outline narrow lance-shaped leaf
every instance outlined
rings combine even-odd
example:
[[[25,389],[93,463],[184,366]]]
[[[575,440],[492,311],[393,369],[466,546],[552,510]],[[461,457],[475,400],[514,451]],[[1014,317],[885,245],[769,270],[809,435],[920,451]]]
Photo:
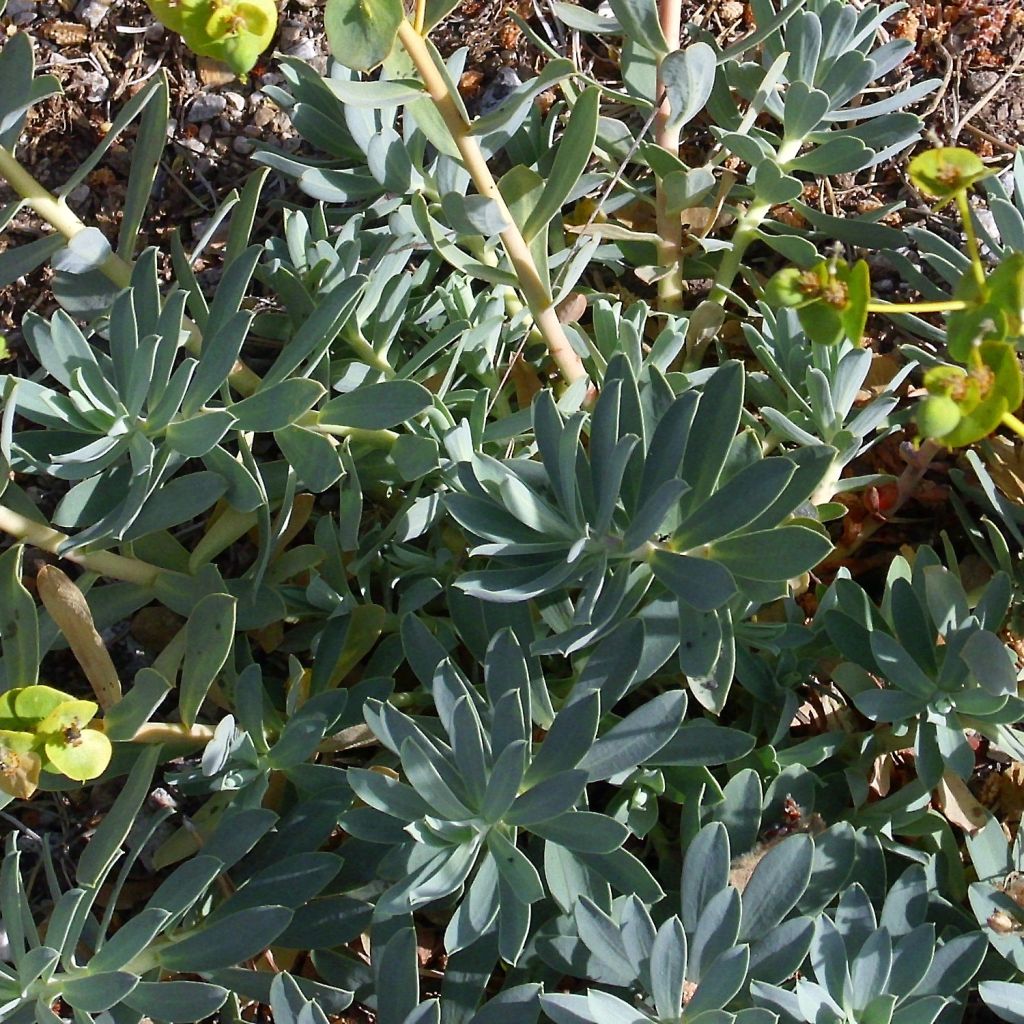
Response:
[[[210,687],[226,661],[234,639],[236,600],[228,594],[209,594],[198,603],[186,626],[186,648],[182,673],[179,703],[182,722],[190,727],[194,725],[200,707]]]
[[[523,228],[523,235],[528,242],[541,232],[558,212],[579,180],[589,161],[596,137],[599,113],[600,91],[597,87],[589,87],[581,94],[574,107],[540,197]]]

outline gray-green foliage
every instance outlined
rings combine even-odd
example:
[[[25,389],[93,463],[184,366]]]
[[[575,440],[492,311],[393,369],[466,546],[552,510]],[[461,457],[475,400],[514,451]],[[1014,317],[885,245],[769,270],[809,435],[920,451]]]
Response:
[[[970,602],[959,579],[930,550],[921,548],[912,568],[901,558],[893,559],[881,608],[874,606],[862,589],[848,579],[838,579],[820,604],[817,618],[846,660],[834,669],[832,677],[862,713],[876,721],[895,723],[914,722],[918,773],[924,788],[931,789],[946,771],[965,778],[974,770],[974,755],[965,737],[971,729],[1019,749],[1005,726],[1020,721],[1023,708],[1017,695],[1017,670],[1014,659],[997,635],[1009,608],[1012,587],[1006,575],[994,575],[979,602]],[[881,677],[888,684],[880,689],[874,680]]]
[[[18,538],[75,558],[93,626],[103,632],[150,605],[173,627],[100,720],[116,751],[106,778],[122,787],[63,883],[49,835],[11,834],[0,873],[0,906],[8,955],[0,964],[0,1019],[55,1024],[59,996],[78,1024],[240,1020],[252,1001],[270,1006],[276,1024],[327,1024],[355,1001],[381,1024],[718,1024],[953,1024],[974,984],[997,1014],[1019,1023],[1024,974],[1018,889],[1021,852],[992,820],[968,842],[978,881],[967,874],[950,820],[930,805],[966,794],[980,737],[1024,761],[1017,666],[1003,632],[1019,620],[1024,520],[972,451],[953,501],[991,574],[969,585],[952,542],[892,559],[882,585],[829,564],[848,498],[895,482],[864,459],[907,423],[902,389],[918,363],[940,362],[941,329],[914,317],[900,319],[922,342],[871,397],[873,355],[848,343],[812,346],[793,311],[767,308],[753,244],[804,267],[834,242],[878,250],[927,299],[962,275],[964,255],[930,231],[880,224],[898,205],[840,220],[801,200],[815,175],[869,172],[919,139],[916,106],[938,83],[888,88],[912,44],[879,33],[893,10],[824,0],[752,3],[753,31],[726,48],[697,28],[670,54],[654,0],[612,0],[610,18],[568,3],[550,5],[565,29],[615,38],[622,80],[600,83],[523,25],[548,62],[493,112],[471,119],[456,89],[467,55],[428,53],[475,148],[503,175],[486,195],[395,35],[398,6],[330,3],[328,35],[355,67],[383,59],[379,75],[282,59],[283,86],[264,86],[316,155],[260,147],[257,171],[220,205],[192,249],[173,237],[166,285],[159,251],[137,245],[165,136],[169,82],[159,74],[117,113],[110,136],[57,193],[69,196],[125,128],[138,126],[117,245],[89,226],[0,252],[0,284],[52,263],[56,313],[27,317],[20,331],[32,368],[0,378],[0,523]],[[41,663],[69,643],[25,587],[20,545],[0,557],[0,677],[4,690],[37,682]],[[721,208],[723,219],[686,237],[685,276],[712,282],[707,299],[664,310],[622,292],[660,283],[659,237],[629,218],[661,200],[670,217]],[[35,75],[29,36],[19,32],[0,50],[0,160],[11,160],[28,108],[58,91],[55,79]],[[990,252],[1024,249],[1024,164],[1018,155],[1011,182],[987,179]],[[537,293],[549,307],[585,299],[585,312],[560,327],[584,374],[557,381],[536,318]],[[641,131],[653,109],[659,60],[672,118],[708,144],[691,167]],[[286,207],[276,235],[263,186],[276,171],[316,203]],[[117,899],[144,862],[160,873],[156,890],[116,922]],[[503,237],[515,223],[537,276],[530,291]],[[158,763],[179,807],[146,807]],[[0,210],[0,228],[26,209],[23,195]],[[218,263],[215,288],[197,275],[198,260]],[[424,22],[433,26],[452,6],[430,0]],[[42,791],[70,789],[69,780],[43,774]]]

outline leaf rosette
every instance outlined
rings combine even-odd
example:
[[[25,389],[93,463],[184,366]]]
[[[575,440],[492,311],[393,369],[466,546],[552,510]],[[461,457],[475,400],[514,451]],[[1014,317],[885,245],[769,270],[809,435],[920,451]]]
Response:
[[[743,403],[743,374],[738,362],[725,363],[706,381],[702,394],[693,389],[677,395],[656,370],[641,390],[625,357],[613,358],[591,417],[579,412],[564,420],[549,392],[539,394],[532,409],[539,459],[499,460],[477,452],[457,464],[448,509],[476,543],[469,554],[489,558],[488,567],[461,574],[455,585],[483,601],[510,603],[557,595],[572,596],[579,611],[566,629],[534,646],[535,653],[571,653],[604,637],[640,605],[655,606],[660,619],[678,621],[676,644],[666,647],[660,665],[678,648],[680,664],[700,702],[716,712],[723,705],[733,673],[733,607],[742,611],[788,593],[788,581],[813,568],[832,547],[806,502],[830,468],[835,449],[818,445],[780,457],[764,458],[738,431]]]

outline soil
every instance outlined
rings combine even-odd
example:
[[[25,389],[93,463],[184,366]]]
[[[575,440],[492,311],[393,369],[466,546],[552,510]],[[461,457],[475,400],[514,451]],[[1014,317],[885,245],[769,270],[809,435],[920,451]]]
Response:
[[[0,31],[8,36],[27,30],[35,37],[37,66],[58,78],[65,92],[33,109],[18,153],[22,162],[46,187],[57,188],[101,140],[117,110],[162,67],[172,86],[167,145],[142,242],[160,244],[172,230],[180,230],[186,245],[198,237],[218,201],[254,168],[249,155],[263,141],[288,150],[301,145],[286,115],[277,109],[263,89],[284,82],[275,57],[269,57],[242,82],[217,63],[192,55],[176,36],[157,23],[142,0],[10,0],[0,20]],[[1024,0],[948,5],[915,1],[888,25],[890,33],[915,42],[914,57],[895,73],[895,82],[938,75],[944,85],[927,104],[927,138],[943,144],[963,143],[1001,164],[1024,139]],[[489,87],[498,86],[512,71],[523,77],[535,73],[546,59],[514,22],[506,0],[465,0],[432,35],[442,54],[466,45],[469,59],[460,86],[468,103],[486,101]],[[131,129],[69,198],[70,205],[86,221],[115,236],[131,157]],[[328,58],[320,0],[289,0],[280,6],[280,26],[270,54],[301,58],[323,70]],[[513,6],[540,37],[601,78],[614,72],[611,55],[599,39],[567,32],[552,15],[547,0],[515,0]],[[867,178],[839,177],[825,184],[822,205],[856,214],[888,200],[896,177],[883,166]],[[21,317],[28,308],[49,312],[45,269],[0,291],[0,330],[16,344]],[[727,42],[749,31],[750,9],[738,0],[713,0],[707,4],[684,2],[684,22],[703,26]],[[31,215],[23,212],[0,238],[0,250],[38,238],[41,229]],[[267,195],[281,199],[293,194],[292,184],[272,175]],[[0,201],[11,198],[0,182]]]

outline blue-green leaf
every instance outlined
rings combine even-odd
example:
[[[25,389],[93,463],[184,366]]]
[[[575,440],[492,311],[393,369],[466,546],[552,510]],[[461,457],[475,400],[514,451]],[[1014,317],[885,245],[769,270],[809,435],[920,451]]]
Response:
[[[324,425],[372,430],[390,428],[420,414],[432,404],[433,398],[429,391],[421,385],[409,380],[393,380],[359,387],[353,391],[330,400],[320,410],[318,420]]]

